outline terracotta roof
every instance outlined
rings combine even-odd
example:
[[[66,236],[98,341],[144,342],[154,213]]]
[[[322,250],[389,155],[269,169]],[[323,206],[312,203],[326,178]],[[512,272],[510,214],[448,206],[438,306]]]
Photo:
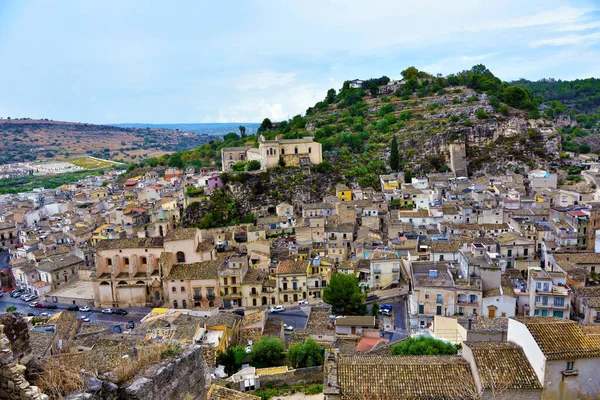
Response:
[[[207,318],[205,325],[208,327],[214,327],[224,325],[230,328],[233,328],[235,324],[236,324],[243,318],[240,316],[232,313],[226,312],[220,312],[214,315]]]
[[[212,384],[209,389],[207,396],[207,400],[260,400],[261,397],[238,391],[214,384]]]
[[[600,338],[595,336],[586,335],[576,322],[558,318],[550,317],[522,317],[514,319],[526,325],[531,334],[545,356],[549,360],[557,360],[581,358],[589,358],[600,357]]]
[[[198,230],[195,228],[182,228],[178,229],[173,229],[168,231],[165,237],[165,241],[186,240],[194,239],[196,236]]]
[[[468,363],[459,356],[353,356],[349,357],[339,356],[337,370],[337,382],[343,399],[385,398],[390,399],[396,398],[415,399],[475,399],[477,394]]]
[[[471,349],[480,379],[484,389],[541,389],[542,387],[522,348],[514,343],[508,342],[491,342],[487,341],[473,342],[467,341],[462,343]]]
[[[375,317],[371,316],[344,316],[346,317],[336,319],[336,325],[339,326],[375,326]]]
[[[431,251],[437,253],[444,253],[457,252],[460,248],[462,244],[461,242],[457,241],[437,241],[431,243]]]
[[[369,338],[365,337],[361,339],[357,345],[355,350],[359,352],[368,352],[370,351],[376,346],[380,343],[388,343],[390,339],[380,338]]]
[[[222,260],[215,261],[208,261],[185,264],[174,264],[169,275],[164,278],[166,280],[182,280],[205,279],[218,279],[218,273],[219,269],[222,264]]]
[[[97,250],[113,250],[129,248],[163,248],[163,237],[156,237],[154,238],[142,238],[120,239],[114,239],[100,240],[97,246]]]
[[[281,261],[278,265],[276,270],[276,274],[301,274],[305,273],[309,265],[309,261],[297,261],[288,260],[284,261]]]

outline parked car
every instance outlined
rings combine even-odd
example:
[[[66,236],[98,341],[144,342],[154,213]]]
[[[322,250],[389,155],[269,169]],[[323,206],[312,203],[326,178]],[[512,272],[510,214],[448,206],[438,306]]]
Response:
[[[283,306],[278,305],[270,308],[269,312],[276,313],[282,312],[286,310],[285,309]]]
[[[79,311],[82,312],[90,312],[91,310],[92,309],[88,306],[83,306],[79,308]]]
[[[298,302],[298,305],[307,305],[309,304],[308,301],[304,300],[302,300]]]
[[[71,311],[79,311],[79,307],[76,305],[72,305],[66,308],[68,309],[66,310]]]
[[[18,297],[22,300],[25,301],[26,297],[30,296],[29,295],[28,293],[23,293]]]
[[[114,309],[114,314],[123,316],[128,314],[129,313],[125,310],[121,309]]]
[[[391,316],[392,312],[392,311],[387,309],[384,309],[380,310],[380,313],[384,316]]]
[[[36,302],[36,303],[35,307],[40,308],[47,308],[48,304],[44,301],[40,301]]]
[[[28,311],[27,316],[32,316],[30,317],[36,316],[40,313],[34,312],[29,312]]]
[[[35,308],[36,308],[38,303],[39,302],[32,302],[28,304],[30,306],[28,307]]]
[[[134,321],[128,321],[126,327],[128,329],[134,329],[135,326]]]
[[[243,317],[245,314],[245,313],[244,309],[239,308],[239,309],[234,310],[233,313],[239,315]]]
[[[15,298],[19,297],[23,294],[22,290],[17,289],[10,292],[10,297]]]
[[[43,312],[39,314],[39,316],[44,317],[50,317],[51,315],[52,314],[47,312]]]
[[[84,316],[80,317],[83,322],[90,322],[90,320],[89,316]]]
[[[117,325],[113,327],[113,333],[122,333],[122,329],[120,325]]]
[[[387,309],[387,310],[391,311],[393,308],[391,304],[387,303],[386,304],[382,304],[380,307],[380,313],[383,310]]]
[[[57,305],[55,304],[47,304],[46,308],[49,309],[57,309]]]
[[[113,314],[114,312],[115,311],[111,308],[107,308],[100,311],[104,314]]]
[[[290,332],[294,330],[294,327],[290,325],[284,324],[284,329],[285,331],[289,331]]]

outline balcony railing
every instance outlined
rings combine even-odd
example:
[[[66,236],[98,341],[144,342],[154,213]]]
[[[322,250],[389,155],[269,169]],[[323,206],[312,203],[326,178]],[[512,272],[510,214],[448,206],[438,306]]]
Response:
[[[398,267],[394,267],[391,269],[393,270],[391,271],[396,273],[400,271],[400,268]]]
[[[203,295],[195,295],[194,297],[193,295],[193,300],[196,301],[201,301],[203,297],[201,296]]]
[[[381,269],[379,268],[374,268],[373,272],[376,273],[381,273]]]
[[[241,298],[242,294],[239,292],[235,293],[224,293],[223,296],[225,298]]]
[[[300,288],[296,288],[290,287],[286,288],[280,287],[279,290],[283,292],[289,292],[300,291]]]
[[[215,294],[207,294],[207,296],[206,296],[208,300],[215,300],[216,297]]]

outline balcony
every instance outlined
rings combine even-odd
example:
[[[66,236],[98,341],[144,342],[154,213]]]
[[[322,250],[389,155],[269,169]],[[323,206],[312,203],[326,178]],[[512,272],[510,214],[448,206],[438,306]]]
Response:
[[[236,292],[238,293],[233,293],[223,294],[222,297],[225,298],[241,298],[242,295],[241,292]]]
[[[214,295],[216,294],[211,293],[207,294],[206,298],[210,301],[215,300],[216,296]]]
[[[297,287],[295,288],[291,287],[285,288],[281,287],[278,289],[282,292],[299,292],[300,290],[301,289]]]
[[[193,298],[194,301],[198,302],[202,300],[203,296],[201,295],[194,295]]]
[[[317,290],[326,288],[328,286],[320,286],[312,285],[308,285],[307,289],[308,288],[310,290]]]
[[[393,273],[398,273],[400,270],[400,268],[398,267],[393,267],[392,270]]]
[[[381,269],[379,268],[374,268],[373,272],[377,274],[381,273]]]

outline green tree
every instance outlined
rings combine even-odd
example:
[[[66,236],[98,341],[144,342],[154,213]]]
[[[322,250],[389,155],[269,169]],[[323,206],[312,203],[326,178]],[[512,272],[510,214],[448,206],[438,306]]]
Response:
[[[454,344],[429,337],[421,336],[410,338],[407,340],[394,344],[390,349],[390,355],[452,355],[457,354],[458,348]]]
[[[377,302],[374,302],[373,304],[372,302],[371,315],[376,318],[378,317],[379,305]]]
[[[169,159],[168,164],[168,166],[174,168],[183,169],[185,166],[184,160],[183,162],[181,153],[173,153]]]
[[[246,137],[246,127],[240,125],[238,129],[240,130],[240,135],[242,138]]]
[[[231,132],[224,135],[223,140],[226,141],[235,140],[239,140],[240,138],[240,136],[239,136],[233,132]]]
[[[527,92],[523,89],[519,87],[513,86],[508,86],[504,91],[504,102],[509,106],[517,108],[520,108],[522,103],[526,100],[528,100],[528,96]]]
[[[260,161],[256,160],[249,160],[247,164],[247,170],[249,171],[253,171],[258,170],[261,168],[261,164]]]
[[[488,115],[483,108],[478,108],[476,112],[476,117],[479,119],[484,119],[488,118]]]
[[[16,307],[11,305],[12,306],[8,306],[6,309],[7,314],[9,312],[13,312],[17,310],[17,308]]]
[[[340,312],[347,315],[364,315],[366,312],[366,307],[364,303],[365,297],[359,286],[358,278],[354,274],[349,275],[338,273],[332,276],[330,283],[323,291],[323,297],[324,301],[332,306],[336,312]]]
[[[392,171],[397,171],[399,168],[399,163],[398,144],[395,135],[392,139],[390,147],[390,167]]]
[[[326,99],[325,100],[327,104],[331,104],[334,103],[336,95],[336,90],[332,88],[327,91]]]
[[[287,354],[287,358],[294,368],[302,368],[323,365],[324,361],[324,348],[311,338],[307,338],[303,344],[299,342],[292,345],[288,348]]]
[[[418,78],[419,70],[413,66],[407,68],[401,72],[403,79],[408,80],[412,79],[416,79]]]
[[[225,372],[227,375],[231,375],[238,371],[242,364],[246,356],[246,352],[244,346],[238,345],[233,347],[229,347],[225,352],[223,352],[217,356],[217,363],[224,366]]]
[[[273,129],[273,125],[270,119],[269,118],[265,118],[262,122],[257,131],[259,134],[263,132],[268,131]]]
[[[404,182],[407,183],[411,183],[412,181],[413,175],[411,170],[405,170],[404,173]]]
[[[263,337],[253,345],[251,354],[250,355],[251,364],[258,367],[264,367],[278,365],[284,357],[285,346],[279,339],[270,337]]]

